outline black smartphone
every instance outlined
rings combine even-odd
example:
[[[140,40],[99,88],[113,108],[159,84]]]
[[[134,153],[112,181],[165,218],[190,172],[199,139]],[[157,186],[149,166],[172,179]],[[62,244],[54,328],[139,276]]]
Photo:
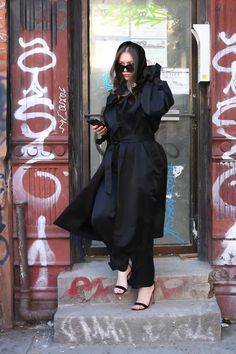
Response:
[[[89,118],[91,119],[87,119],[87,122],[92,125],[96,125],[106,127],[105,123],[99,120],[94,118]]]

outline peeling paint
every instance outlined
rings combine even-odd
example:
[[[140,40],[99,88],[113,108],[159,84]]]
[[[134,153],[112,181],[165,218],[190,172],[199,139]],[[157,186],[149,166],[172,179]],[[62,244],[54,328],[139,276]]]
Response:
[[[236,139],[232,129],[236,124],[236,120],[229,118],[229,113],[235,112],[236,106],[236,61],[233,60],[234,56],[230,57],[228,56],[236,53],[236,33],[230,35],[223,31],[220,32],[218,37],[226,46],[225,48],[218,51],[212,59],[212,65],[218,73],[226,73],[231,75],[224,76],[228,81],[225,87],[223,88],[221,97],[227,96],[222,100],[217,102],[216,107],[217,109],[213,115],[212,120],[213,123],[217,128],[216,132],[231,141],[228,145],[223,145],[227,147],[226,151],[222,151],[221,159],[225,162],[219,162],[218,166],[219,173],[216,177],[212,187],[213,203],[214,206],[217,211],[218,218],[228,218],[230,222],[232,218],[236,213],[236,205],[234,202],[234,195],[236,196],[235,186],[236,184],[236,167],[234,155],[236,154]],[[236,238],[236,224],[232,225],[229,227],[227,222],[228,231],[227,228],[224,236],[225,240],[220,243],[223,249],[223,253],[216,258],[215,263],[219,265],[236,265],[236,242],[231,239]],[[227,58],[232,58],[232,60],[223,60]]]
[[[222,246],[224,249],[223,253],[221,255],[215,262],[215,264],[220,265],[226,265],[224,264],[231,265],[236,265],[236,244],[235,240],[236,236],[236,221],[229,229],[226,233],[224,242],[223,240],[222,242]]]

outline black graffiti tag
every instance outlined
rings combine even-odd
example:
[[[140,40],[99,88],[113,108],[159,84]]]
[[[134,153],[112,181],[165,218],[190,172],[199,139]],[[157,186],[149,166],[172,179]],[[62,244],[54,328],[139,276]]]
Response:
[[[0,266],[3,266],[4,264],[7,260],[9,256],[9,246],[7,241],[0,233],[0,250],[1,249],[3,245],[3,252],[1,252],[0,257]],[[2,223],[2,219],[1,206],[0,207],[0,232],[1,234],[2,233],[6,226],[6,225]],[[0,189],[0,192],[2,192],[2,189]]]
[[[3,256],[1,256],[0,261],[0,266],[3,266],[4,264],[7,260],[9,255],[9,249],[7,240],[1,235],[0,236],[0,249],[1,247],[1,243],[3,243],[3,247],[4,251]]]

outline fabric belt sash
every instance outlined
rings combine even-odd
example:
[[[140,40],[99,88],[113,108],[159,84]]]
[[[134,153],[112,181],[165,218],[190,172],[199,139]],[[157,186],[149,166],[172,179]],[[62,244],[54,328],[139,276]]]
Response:
[[[120,170],[121,164],[123,160],[124,154],[124,150],[122,147],[122,143],[134,143],[146,141],[155,141],[154,135],[150,135],[146,134],[147,135],[131,135],[125,136],[119,139],[113,139],[110,141],[108,146],[104,157],[105,169],[105,191],[108,195],[112,193],[112,163],[114,148],[116,145],[120,144],[119,154],[118,165],[118,175]]]

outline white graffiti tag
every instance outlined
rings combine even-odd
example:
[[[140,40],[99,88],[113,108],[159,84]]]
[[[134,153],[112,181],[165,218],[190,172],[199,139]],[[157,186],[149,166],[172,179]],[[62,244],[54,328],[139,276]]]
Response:
[[[37,261],[44,267],[41,267],[38,278],[35,284],[35,287],[40,288],[46,288],[48,284],[48,272],[47,265],[54,264],[55,262],[55,254],[51,249],[46,239],[45,227],[46,225],[46,218],[42,215],[37,219],[38,240],[34,241],[29,249],[28,254],[28,261],[29,265],[34,265]]]
[[[99,319],[95,316],[91,316],[91,322],[87,320],[84,316],[79,316],[76,320],[76,324],[79,328],[79,332],[83,337],[83,342],[87,344],[93,343],[95,341],[99,340],[99,342],[106,343],[110,341],[117,343],[132,343],[133,341],[130,329],[126,321],[121,318],[113,318],[108,316],[104,316],[102,320]],[[67,337],[70,342],[77,342],[78,338],[75,331],[73,329],[73,317],[67,316],[63,321],[61,325],[61,329],[63,334]]]
[[[219,38],[227,47],[219,51],[213,58],[212,63],[217,72],[222,73],[228,73],[232,75],[228,83],[223,90],[223,94],[228,96],[231,92],[234,96],[228,97],[224,100],[217,103],[217,109],[212,118],[213,123],[218,127],[217,130],[218,134],[222,135],[226,138],[231,140],[228,149],[221,155],[222,159],[226,159],[230,161],[223,162],[219,165],[223,170],[214,182],[212,190],[213,196],[213,205],[218,211],[219,215],[221,214],[225,217],[231,219],[236,212],[236,207],[232,200],[232,195],[231,191],[234,193],[232,187],[235,186],[236,176],[235,160],[233,156],[236,152],[236,142],[233,143],[236,139],[231,132],[227,131],[228,126],[236,126],[236,118],[223,118],[224,113],[235,112],[236,106],[236,61],[232,61],[229,66],[222,66],[222,58],[230,54],[236,54],[236,33],[231,36],[227,36],[225,32],[219,33]],[[220,257],[216,260],[216,264],[236,264],[236,249],[235,242],[233,242],[231,238],[235,238],[236,225],[234,222],[225,234],[225,239],[222,243],[224,251]],[[232,117],[236,117],[235,113]],[[221,196],[221,190],[223,194]]]
[[[33,46],[33,49],[26,51],[19,56],[17,63],[20,69],[25,73],[31,73],[31,83],[28,89],[23,90],[24,98],[18,101],[18,103],[20,106],[15,113],[15,119],[20,120],[24,122],[21,126],[22,134],[29,138],[35,139],[38,141],[42,141],[46,139],[52,131],[54,131],[56,127],[56,121],[55,117],[51,114],[45,112],[46,106],[51,112],[54,108],[54,106],[51,99],[47,97],[43,97],[48,91],[48,87],[42,87],[39,82],[39,74],[48,70],[52,68],[56,65],[56,58],[55,53],[51,52],[45,40],[41,38],[37,38],[27,43],[26,44],[22,38],[20,38],[19,43],[23,48],[27,48]],[[51,58],[51,62],[48,64],[41,67],[31,67],[24,65],[24,60],[28,57],[36,55],[37,54],[42,54]],[[30,128],[26,122],[31,119],[35,119],[38,118],[43,118],[50,121],[50,125],[42,131],[38,132],[33,132]],[[39,106],[43,106],[44,110],[40,111],[26,112],[32,107],[36,107]],[[31,96],[27,95],[31,93]]]
[[[57,112],[58,118],[59,128],[62,132],[63,133],[65,129],[64,128],[64,127],[62,126],[67,125],[67,94],[65,88],[63,88],[59,86],[59,106]]]
[[[47,266],[55,263],[55,255],[47,242],[45,229],[46,225],[46,217],[42,213],[53,206],[58,200],[61,193],[61,181],[53,174],[39,169],[34,172],[34,178],[44,178],[46,182],[41,185],[49,185],[52,181],[56,187],[53,190],[48,188],[46,197],[35,195],[26,188],[26,174],[30,172],[34,163],[46,161],[54,159],[54,154],[46,150],[44,146],[45,139],[56,129],[57,121],[54,115],[54,105],[52,99],[48,97],[49,91],[47,86],[43,87],[40,83],[40,75],[55,67],[57,62],[56,55],[52,52],[44,39],[40,38],[36,38],[26,43],[23,38],[19,38],[19,44],[24,50],[17,60],[17,65],[23,73],[30,75],[31,79],[29,86],[23,90],[23,96],[18,102],[19,107],[14,114],[15,119],[22,122],[20,126],[22,135],[33,140],[22,147],[21,156],[26,158],[31,157],[28,161],[17,169],[13,177],[13,185],[17,187],[16,194],[18,199],[29,202],[29,205],[36,205],[41,215],[36,216],[38,239],[33,242],[28,252],[28,259],[29,265],[34,265],[37,261],[41,266],[38,277],[34,286],[38,288],[46,288],[48,285],[48,270]],[[33,64],[37,55],[43,56],[44,60],[42,66],[29,66],[30,60]],[[42,120],[41,129],[35,128],[36,124],[32,125],[35,120]]]
[[[228,94],[231,90],[236,96],[236,60],[232,62],[230,67],[225,67],[220,64],[220,60],[229,54],[236,54],[236,45],[230,45],[236,42],[236,33],[229,38],[227,38],[225,32],[220,32],[219,37],[225,44],[230,46],[224,49],[220,50],[214,57],[212,61],[213,66],[218,72],[222,72],[231,73],[231,78],[227,86],[223,90],[223,94]],[[232,136],[225,131],[224,126],[229,126],[236,125],[236,119],[222,119],[223,114],[228,111],[236,108],[236,97],[234,96],[217,103],[217,109],[212,118],[213,124],[220,128],[218,129],[218,133],[232,139],[236,139],[234,136]],[[235,145],[230,151],[226,152],[223,156],[223,158],[229,158],[236,150]]]
[[[224,264],[231,265],[236,265],[236,244],[234,239],[236,234],[236,221],[230,228],[227,232],[225,236],[225,240],[222,243],[222,245],[225,249],[223,253],[221,255],[215,262],[215,264],[220,265],[226,265]]]
[[[26,51],[19,56],[17,63],[21,70],[26,73],[27,72],[32,74],[32,79],[30,87],[26,90],[23,91],[23,94],[26,95],[30,92],[34,92],[40,96],[48,92],[48,87],[41,88],[43,87],[39,83],[39,79],[38,77],[40,72],[46,71],[52,68],[56,65],[56,57],[54,53],[50,51],[50,49],[45,40],[41,38],[36,38],[28,43],[24,42],[23,38],[19,38],[19,43],[23,49],[24,48],[33,47],[33,49]],[[25,59],[30,56],[34,56],[36,54],[43,54],[44,56],[48,56],[53,60],[49,64],[39,67],[29,67],[24,64]],[[37,44],[40,47],[36,47]]]

